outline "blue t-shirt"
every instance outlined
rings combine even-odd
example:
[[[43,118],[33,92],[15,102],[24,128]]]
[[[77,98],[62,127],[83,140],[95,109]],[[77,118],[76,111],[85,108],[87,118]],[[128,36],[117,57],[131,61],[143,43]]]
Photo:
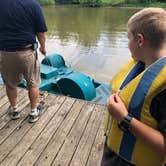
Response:
[[[47,29],[44,17],[40,6],[36,0],[0,0],[0,50],[3,49],[8,49],[21,48],[29,44],[35,43],[36,41],[36,33],[39,32],[45,32],[48,30]]]

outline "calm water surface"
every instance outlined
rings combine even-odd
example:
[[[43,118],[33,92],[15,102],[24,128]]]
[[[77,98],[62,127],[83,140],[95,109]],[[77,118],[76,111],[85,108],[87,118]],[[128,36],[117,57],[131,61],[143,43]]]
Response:
[[[68,6],[55,6],[51,7],[43,7],[43,9],[47,24],[48,28],[46,44],[48,54],[57,53],[62,54],[66,62],[72,66],[76,70],[85,73],[96,80],[103,82],[108,83],[112,77],[120,68],[130,57],[130,53],[128,49],[128,40],[126,30],[126,25],[127,21],[131,15],[137,11],[136,9],[130,9],[108,8],[87,8]],[[40,60],[43,58],[40,54]]]

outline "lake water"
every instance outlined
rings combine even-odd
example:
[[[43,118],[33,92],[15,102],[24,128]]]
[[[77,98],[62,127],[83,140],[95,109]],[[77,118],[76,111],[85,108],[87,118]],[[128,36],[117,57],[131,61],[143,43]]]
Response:
[[[48,28],[46,43],[47,50],[47,54],[57,53],[62,55],[67,63],[69,65],[76,70],[84,73],[88,75],[98,81],[108,83],[115,73],[119,70],[121,66],[125,64],[130,57],[130,53],[128,49],[128,40],[126,30],[126,25],[127,21],[131,15],[137,11],[137,9],[115,8],[89,8],[69,6],[48,6],[42,8],[45,16]],[[40,54],[40,60],[44,57]]]

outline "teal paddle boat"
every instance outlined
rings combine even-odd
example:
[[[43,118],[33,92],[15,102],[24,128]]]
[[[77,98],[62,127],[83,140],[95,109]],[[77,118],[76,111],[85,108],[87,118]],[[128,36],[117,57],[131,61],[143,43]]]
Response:
[[[45,91],[49,93],[55,94],[59,94],[85,100],[90,101],[101,104],[105,104],[107,100],[107,99],[111,93],[109,85],[102,83],[98,82],[94,80],[88,76],[80,72],[75,71],[70,67],[66,66],[65,62],[62,56],[58,54],[53,54],[45,57],[42,61],[40,65],[41,79],[40,90]],[[26,82],[24,79],[21,84],[22,87],[26,87]],[[2,84],[3,83],[2,78],[0,78],[0,83]]]

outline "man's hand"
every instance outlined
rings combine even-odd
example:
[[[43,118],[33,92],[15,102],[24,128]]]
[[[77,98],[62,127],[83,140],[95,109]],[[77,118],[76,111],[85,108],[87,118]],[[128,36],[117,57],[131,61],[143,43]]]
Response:
[[[40,46],[39,51],[44,55],[46,55],[46,51],[45,42],[45,33],[43,32],[39,32],[38,34],[37,32],[37,37],[40,44]]]
[[[128,114],[128,112],[124,104],[120,98],[117,93],[113,94],[109,97],[109,98],[107,102],[107,107],[109,112],[112,116],[114,118],[119,122]]]
[[[40,47],[39,50],[42,54],[46,56],[46,52],[47,53],[45,48]]]

